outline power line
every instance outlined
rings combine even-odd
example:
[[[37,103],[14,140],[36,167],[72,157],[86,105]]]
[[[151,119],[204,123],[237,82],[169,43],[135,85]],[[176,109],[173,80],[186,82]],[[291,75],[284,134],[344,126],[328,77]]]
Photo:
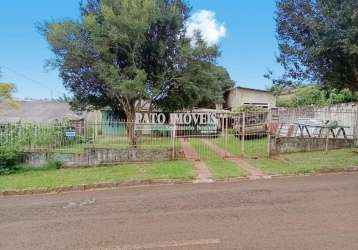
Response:
[[[0,67],[4,68],[10,71],[14,74],[21,77],[38,85],[49,90],[50,90],[51,94],[51,98],[53,98],[53,92],[55,92],[57,94],[62,94],[61,92],[57,90],[47,86],[47,85],[40,82],[29,77],[22,73],[17,72],[16,70],[12,69],[9,67],[4,65],[0,65]]]

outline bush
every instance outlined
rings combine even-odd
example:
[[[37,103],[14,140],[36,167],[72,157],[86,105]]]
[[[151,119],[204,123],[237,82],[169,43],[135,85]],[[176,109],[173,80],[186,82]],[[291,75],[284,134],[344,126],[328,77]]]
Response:
[[[14,172],[19,168],[17,164],[19,159],[20,147],[16,145],[11,145],[7,144],[9,145],[1,145],[0,148],[0,175],[10,174]]]
[[[322,106],[340,103],[344,103],[351,102],[357,100],[357,94],[348,89],[344,89],[340,90],[336,89],[324,90],[315,85],[305,86],[294,89],[289,93],[284,94],[278,97],[277,102],[277,106],[284,107],[298,107],[312,105]]]
[[[233,111],[236,112],[267,112],[267,109],[260,107],[252,105],[245,105],[238,107]]]

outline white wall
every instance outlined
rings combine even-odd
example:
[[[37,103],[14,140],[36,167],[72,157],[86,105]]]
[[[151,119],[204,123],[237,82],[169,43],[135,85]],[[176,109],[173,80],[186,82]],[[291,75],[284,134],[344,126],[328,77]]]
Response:
[[[256,90],[244,89],[238,88],[234,88],[227,93],[226,98],[226,104],[228,108],[234,109],[238,107],[242,106],[245,104],[260,104],[260,103],[264,104],[268,104],[268,107],[271,108],[276,106],[276,97],[272,94],[273,93]]]

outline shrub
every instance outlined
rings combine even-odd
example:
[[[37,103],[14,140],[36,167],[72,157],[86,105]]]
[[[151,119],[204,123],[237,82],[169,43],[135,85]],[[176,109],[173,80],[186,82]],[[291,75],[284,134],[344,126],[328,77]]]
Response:
[[[266,112],[267,110],[267,109],[260,107],[252,105],[244,105],[239,107],[238,107],[233,111],[238,112]]]
[[[19,168],[17,165],[19,158],[20,148],[17,144],[13,145],[9,144],[7,145],[1,145],[0,148],[0,175],[10,174],[14,172]]]

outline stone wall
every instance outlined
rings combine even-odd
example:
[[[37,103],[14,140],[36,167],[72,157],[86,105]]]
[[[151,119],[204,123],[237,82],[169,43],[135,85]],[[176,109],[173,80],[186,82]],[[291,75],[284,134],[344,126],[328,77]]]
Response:
[[[114,149],[88,148],[82,154],[70,153],[55,153],[33,152],[28,152],[24,153],[23,162],[35,167],[40,166],[51,160],[61,161],[65,167],[88,166],[106,164],[111,164],[127,162],[141,162],[145,161],[168,160],[182,158],[182,154],[178,148],[175,150],[173,158],[173,152],[172,148],[164,149]]]
[[[326,149],[327,138],[316,138],[294,137],[280,137],[276,138],[271,136],[270,141],[270,155],[274,155],[284,153],[300,152],[313,151],[322,151]],[[329,138],[328,141],[328,149],[337,149],[355,147],[355,140],[351,139]]]

